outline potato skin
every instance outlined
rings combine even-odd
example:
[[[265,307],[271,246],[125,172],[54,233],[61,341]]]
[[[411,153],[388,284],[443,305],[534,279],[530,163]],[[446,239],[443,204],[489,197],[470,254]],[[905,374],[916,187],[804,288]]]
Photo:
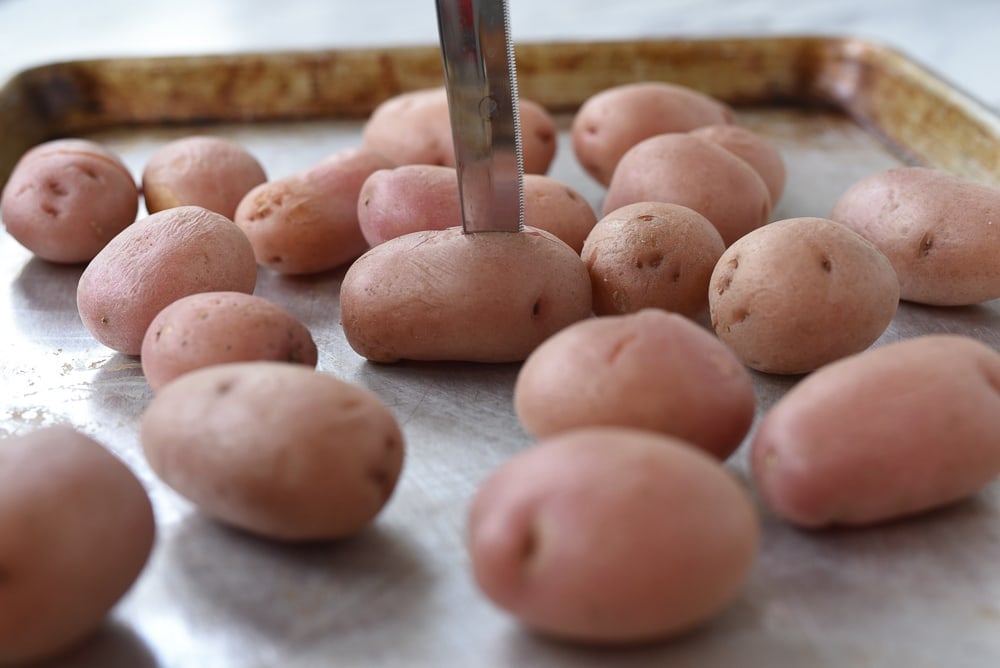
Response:
[[[799,383],[765,415],[751,443],[752,474],[766,502],[778,516],[799,526],[816,528],[831,525],[865,525],[891,520],[951,503],[971,495],[1000,474],[1000,355],[979,341],[954,335],[930,335],[881,346],[820,369]]]
[[[59,425],[0,440],[0,665],[43,659],[66,650],[96,630],[110,610],[138,578],[152,549],[155,531],[153,511],[145,489],[126,466],[94,440],[71,427]]]
[[[747,128],[733,124],[703,126],[693,130],[689,134],[696,137],[714,142],[748,163],[761,177],[768,189],[772,208],[776,206],[783,195],[787,176],[785,165],[780,151],[776,146],[759,134]]]
[[[301,172],[257,186],[240,202],[234,220],[250,239],[258,263],[280,273],[297,275],[318,273],[338,267],[362,254],[369,247],[358,224],[357,203],[362,185],[372,172],[394,166],[389,159],[371,150],[354,148],[341,151]]]
[[[340,301],[342,326],[351,348],[373,362],[394,362],[401,359],[488,362],[520,362],[549,335],[591,314],[590,278],[581,259],[568,245],[548,233],[531,228],[519,233],[488,232],[463,235],[460,227],[411,233],[373,247],[348,269],[341,286]]]
[[[854,184],[836,202],[830,217],[854,230],[871,241],[888,257],[899,277],[902,299],[932,305],[947,306],[975,304],[1000,297],[1000,265],[996,260],[1000,253],[1000,189],[970,181],[940,170],[916,167],[903,167],[876,173]]]
[[[135,221],[139,202],[139,191],[128,169],[118,156],[100,144],[84,139],[59,139],[36,146],[23,155],[14,168],[0,198],[0,217],[11,236],[37,256],[51,262],[72,264],[89,261],[117,234]]]
[[[142,188],[147,211],[153,213],[174,207],[190,205],[199,206],[233,219],[238,204],[248,191],[267,180],[266,172],[256,158],[243,146],[233,141],[213,136],[191,136],[169,142],[157,150],[149,159],[142,173]]]
[[[416,231],[453,227],[462,225],[457,176],[454,168],[432,165],[413,164],[375,172],[365,181],[358,198],[358,220],[365,239],[373,246],[393,238]],[[553,178],[539,174],[524,174],[525,225],[548,231],[562,240],[579,253],[588,234],[596,222],[596,215],[588,202],[572,188]]]
[[[652,308],[631,315],[602,317],[579,322],[553,335],[532,353],[521,368],[514,389],[514,409],[527,431],[538,438],[586,426],[620,426],[654,431],[684,439],[724,460],[738,447],[754,419],[755,397],[750,375],[737,357],[705,329],[681,316]]]
[[[402,93],[385,101],[374,110],[362,132],[362,142],[364,146],[381,153],[400,165],[413,164],[425,164],[455,167],[454,148],[446,92],[443,86]],[[555,155],[557,134],[554,121],[542,106],[521,96],[519,109],[522,135],[524,166],[525,173],[543,174],[547,172]]]
[[[674,204],[658,202],[642,202],[624,206],[608,214],[597,223],[586,239],[581,254],[591,276],[595,315],[632,313],[645,308],[660,308],[692,317],[703,311],[708,306],[708,287],[712,272],[725,247],[721,235],[705,217],[689,208]]]
[[[686,132],[705,125],[728,124],[733,122],[733,114],[727,105],[690,88],[665,82],[646,81],[612,87],[594,95],[585,101],[574,117],[571,129],[573,148],[578,161],[593,178],[603,185],[607,186],[619,161],[628,150],[643,140],[660,134]]]
[[[644,201],[662,201],[687,206],[706,217],[718,230],[727,246],[749,232],[767,223],[771,210],[770,196],[766,184],[750,165],[716,143],[687,134],[662,134],[644,140],[629,150],[620,161],[609,186],[603,209],[605,215],[628,204]]]
[[[164,387],[151,401],[141,420],[142,447],[151,466],[161,479],[213,519],[264,537],[284,541],[310,541],[336,539],[357,533],[371,522],[391,496],[401,471],[403,460],[403,438],[395,418],[376,396],[360,387],[298,365],[264,361],[216,365],[190,372]]]
[[[729,247],[719,261],[710,281],[709,301],[712,325],[720,339],[747,365],[759,371],[777,374],[802,374],[845,356],[864,350],[878,339],[895,315],[899,300],[899,282],[887,258],[867,240],[836,222],[819,218],[795,218],[775,222],[752,232]]]
[[[157,313],[174,301],[189,294],[228,290],[251,293],[256,285],[256,265],[250,243],[236,225],[223,216],[200,207],[191,206],[172,208],[149,216],[135,223],[113,239],[90,263],[81,276],[77,289],[77,305],[83,324],[100,343],[128,355],[138,355],[147,329]]]
[[[480,589],[495,603],[532,628],[557,637],[590,643],[619,644],[643,642],[678,635],[708,621],[735,598],[750,570],[759,540],[758,522],[748,494],[718,462],[681,441],[653,433],[617,428],[591,428],[562,433],[518,454],[487,479],[473,498],[468,521],[468,544],[474,576]]]
[[[315,367],[318,359],[317,347],[307,327],[281,307],[263,298],[240,292],[203,292],[183,297],[167,306],[156,315],[145,334],[141,350],[141,362],[144,375],[153,390],[157,390],[180,375],[206,366],[232,362],[263,360],[290,362]]]

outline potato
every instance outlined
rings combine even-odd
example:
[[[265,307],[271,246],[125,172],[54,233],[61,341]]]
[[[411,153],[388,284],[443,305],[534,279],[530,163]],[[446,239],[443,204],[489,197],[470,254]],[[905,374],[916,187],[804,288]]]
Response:
[[[659,134],[685,132],[706,125],[733,123],[733,113],[726,105],[710,97],[686,87],[664,82],[645,81],[612,87],[594,95],[585,101],[574,117],[571,129],[573,148],[578,161],[591,176],[605,186],[610,183],[615,167],[626,152],[641,141]]]
[[[562,433],[516,455],[485,481],[473,499],[468,520],[468,543],[475,580],[483,592],[496,604],[532,628],[561,638],[592,643],[636,643],[678,635],[702,624],[721,612],[739,593],[750,570],[759,541],[758,520],[747,493],[718,462],[677,439],[648,432],[618,428],[591,428]]]
[[[363,128],[362,140],[364,146],[384,154],[399,165],[420,164],[455,166],[454,147],[446,92],[443,86],[402,93],[387,100],[376,108]],[[553,161],[557,144],[557,134],[554,121],[544,108],[531,100],[521,97],[519,103],[524,169],[527,173],[545,174]]]
[[[591,315],[590,279],[582,260],[569,246],[550,234],[531,228],[519,233],[486,232],[463,235],[460,227],[411,233],[377,245],[351,265],[342,282],[340,296],[341,321],[348,342],[356,352],[374,362],[394,362],[401,359],[488,362],[520,362],[547,337],[566,326]]]
[[[642,202],[624,206],[608,214],[596,224],[585,241],[581,255],[590,273],[593,290],[593,310],[598,315],[630,313],[646,308],[660,308],[692,317],[703,311],[708,305],[708,284],[715,265],[726,248],[721,235],[705,217],[689,208],[675,204],[656,202]]]
[[[382,155],[366,149],[345,149],[299,173],[260,185],[247,194],[237,209],[235,221],[251,240],[258,264],[284,274],[311,274],[330,270],[356,258],[369,247],[359,227],[357,212],[359,192],[367,177],[377,170],[391,167],[392,163]]]
[[[603,207],[604,215],[628,204],[645,201],[669,202],[689,207],[706,217],[718,230],[727,246],[768,221],[771,210],[770,196],[766,184],[750,165],[716,143],[687,134],[664,134],[644,140],[628,151],[620,161],[609,186]]]
[[[135,223],[113,239],[90,263],[84,271],[77,286],[77,305],[83,324],[100,343],[128,355],[139,355],[147,328],[158,312],[179,298],[199,292],[222,291],[252,292],[256,282],[256,265],[250,243],[237,226],[224,216],[196,206],[171,208],[151,215]]]
[[[865,525],[894,519],[945,505],[969,496],[1000,475],[1000,355],[984,343],[954,335],[929,335],[881,346],[820,369],[792,389],[763,419],[750,447],[753,476],[766,502],[778,516],[803,527],[838,525]]]
[[[358,198],[358,220],[365,239],[373,246],[392,238],[416,231],[453,227],[462,225],[456,169],[442,166],[413,164],[376,172],[367,179]],[[596,222],[596,216],[589,203],[573,189],[557,180],[541,174],[526,174],[524,178],[525,224],[554,234],[579,253],[588,234]]]
[[[0,196],[0,216],[9,234],[26,248],[42,259],[59,263],[79,263],[89,261],[116,235],[134,221],[138,212],[139,193],[131,174],[118,156],[98,143],[81,139],[60,139],[41,144],[26,152],[15,166]]]
[[[679,315],[650,309],[626,316],[608,316],[579,322],[562,330],[541,344],[526,360],[519,373],[514,390],[514,404],[517,415],[528,432],[539,438],[586,426],[622,426],[656,431],[688,441],[724,460],[738,447],[754,419],[755,397],[750,375],[734,354],[702,327]]]
[[[174,207],[190,205],[200,206],[233,219],[237,206],[246,193],[267,179],[264,169],[254,156],[244,147],[234,141],[212,136],[191,136],[172,141],[158,149],[149,159],[142,173],[142,188],[147,211],[153,213]]]
[[[0,440],[0,664],[34,661],[61,653],[93,633],[142,572],[153,545],[155,531],[153,511],[145,489],[124,464],[93,439],[63,424]]]
[[[332,540],[357,533],[373,520],[392,494],[403,464],[403,437],[394,417],[375,395],[362,388],[299,365],[263,361],[216,365],[191,372],[166,385],[151,401],[141,420],[141,440],[148,462],[162,480],[213,519],[264,537],[284,541]]]
[[[836,202],[830,217],[866,237],[887,255],[899,277],[902,299],[932,305],[947,306],[975,304],[1000,297],[1000,223],[1000,189],[961,178],[943,171],[916,167],[903,167],[875,173],[850,187]]]
[[[772,223],[752,232],[728,248],[719,261],[710,280],[709,304],[712,324],[719,338],[733,349],[742,362],[759,371],[778,374],[805,374],[827,363],[867,348],[879,338],[894,316],[899,302],[899,283],[888,259],[868,241],[839,223],[819,218],[794,218]]]
[[[786,181],[786,169],[780,150],[765,138],[749,129],[733,124],[703,126],[691,131],[690,135],[714,142],[748,163],[761,177],[768,189],[772,208],[777,205],[783,194]]]
[[[318,359],[317,347],[307,327],[285,310],[263,298],[240,292],[206,292],[183,297],[164,308],[155,317],[146,332],[141,346],[141,363],[144,374],[152,389],[157,390],[180,375],[209,365],[245,361],[282,361],[315,367]]]

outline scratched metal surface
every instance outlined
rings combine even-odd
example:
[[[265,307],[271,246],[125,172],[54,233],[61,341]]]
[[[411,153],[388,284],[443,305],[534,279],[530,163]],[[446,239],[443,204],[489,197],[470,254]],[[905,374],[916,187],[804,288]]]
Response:
[[[257,293],[281,303],[311,328],[320,350],[319,368],[374,390],[393,410],[404,428],[408,450],[403,476],[392,501],[371,529],[356,538],[335,544],[291,547],[256,539],[214,524],[155,479],[143,458],[138,440],[138,420],[151,395],[136,359],[113,353],[90,339],[75,310],[75,285],[82,269],[41,263],[5,234],[0,236],[0,435],[16,434],[57,422],[70,422],[107,445],[136,471],[153,499],[158,525],[158,541],[146,570],[97,637],[51,666],[121,668],[372,666],[737,666],[1000,666],[1000,486],[995,484],[971,501],[920,518],[867,530],[807,533],[791,529],[763,513],[764,544],[745,590],[732,606],[705,629],[676,641],[627,650],[593,650],[557,644],[525,631],[478,595],[471,580],[463,544],[466,505],[477,486],[501,461],[531,444],[514,417],[510,401],[517,365],[413,364],[379,366],[366,363],[347,346],[338,323],[338,289],[342,271],[292,280],[261,270]],[[874,139],[841,116],[787,110],[744,112],[740,120],[777,141],[789,166],[788,191],[773,217],[827,214],[837,195],[857,178],[897,162]],[[294,125],[232,126],[212,130],[245,143],[277,178],[357,141],[359,126],[349,123],[307,123]],[[942,310],[904,305],[880,342],[936,331],[968,333],[1000,349],[1000,303]],[[95,135],[123,155],[135,175],[160,143],[195,130],[175,128]],[[564,127],[554,175],[577,187],[597,207],[603,192],[575,166]],[[794,381],[756,375],[760,410],[767,409]],[[745,453],[741,449],[728,464],[745,476]]]

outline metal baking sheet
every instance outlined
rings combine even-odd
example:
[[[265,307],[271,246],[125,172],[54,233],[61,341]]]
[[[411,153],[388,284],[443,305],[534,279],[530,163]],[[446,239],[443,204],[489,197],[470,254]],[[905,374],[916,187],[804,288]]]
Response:
[[[525,630],[476,593],[464,547],[465,507],[478,484],[509,456],[532,444],[514,417],[510,399],[518,365],[428,364],[373,365],[358,357],[346,344],[339,325],[338,290],[343,270],[292,279],[261,269],[256,293],[282,304],[309,326],[320,349],[319,368],[374,390],[396,413],[407,439],[407,461],[395,495],[374,526],[354,539],[329,544],[290,546],[260,540],[210,522],[155,478],[140,453],[137,424],[150,395],[137,359],[114,353],[91,339],[75,311],[75,286],[82,269],[40,262],[4,233],[0,240],[0,435],[17,434],[58,422],[70,422],[107,445],[136,472],[152,496],[158,524],[156,548],[143,575],[92,641],[46,666],[120,668],[376,666],[943,666],[1000,666],[1000,485],[994,484],[968,502],[909,520],[863,530],[804,532],[785,526],[762,509],[764,543],[746,588],[732,606],[706,628],[677,640],[630,649],[589,649],[553,642]],[[632,79],[663,78],[694,86],[737,105],[739,121],[776,141],[789,165],[788,189],[773,218],[825,214],[847,185],[874,171],[906,162],[940,166],[989,183],[1000,184],[1000,123],[990,111],[893,51],[854,40],[790,38],[519,46],[522,91],[557,111],[561,141],[552,174],[577,188],[597,208],[604,192],[574,163],[568,137],[571,110],[595,90]],[[84,133],[121,153],[135,176],[158,145],[178,136],[209,132],[239,140],[257,155],[272,177],[280,177],[358,141],[361,119],[375,104],[398,91],[440,83],[440,60],[434,48],[60,63],[25,72],[0,90],[0,175],[28,146],[53,136]],[[929,332],[966,332],[1000,349],[1000,302],[946,309],[904,304],[880,343]],[[795,379],[755,374],[760,413],[789,388]],[[745,451],[741,448],[728,465],[746,477]]]

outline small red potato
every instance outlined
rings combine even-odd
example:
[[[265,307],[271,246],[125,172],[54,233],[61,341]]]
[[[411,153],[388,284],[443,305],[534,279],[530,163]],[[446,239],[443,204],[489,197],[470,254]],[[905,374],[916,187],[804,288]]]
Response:
[[[52,262],[72,264],[89,261],[118,233],[134,222],[138,210],[139,192],[128,169],[118,156],[100,144],[84,139],[61,139],[40,144],[24,154],[15,166],[0,196],[0,217],[9,234],[38,257]]]
[[[394,416],[375,395],[362,388],[303,366],[274,362],[244,362],[207,367],[185,374],[162,388],[151,401],[142,417],[141,440],[149,464],[164,482],[192,502],[210,518],[267,538],[285,541],[329,540],[353,535],[371,523],[392,494],[403,464],[403,438]]]
[[[318,359],[317,347],[308,329],[287,311],[263,298],[240,292],[206,292],[183,297],[161,310],[152,321],[142,342],[141,361],[143,372],[152,389],[156,390],[185,373],[210,365],[246,361],[282,361],[315,367]]]
[[[605,214],[629,204],[646,201],[668,202],[688,207],[703,215],[717,228],[727,246],[749,232],[767,223],[771,210],[771,199],[766,185],[757,172],[745,161],[713,142],[687,134],[663,134],[644,140],[629,150],[620,161],[609,186],[603,208]]]
[[[830,217],[866,237],[888,257],[899,277],[902,300],[941,306],[969,305],[1000,298],[1000,194],[1000,189],[971,181],[940,170],[916,167],[902,167],[873,174],[850,187],[835,204]]]
[[[393,238],[416,231],[453,227],[462,225],[456,170],[449,167],[413,164],[375,172],[365,181],[358,199],[358,220],[365,239],[373,246]],[[525,174],[524,179],[525,225],[547,231],[558,237],[579,253],[588,234],[596,222],[596,216],[590,204],[573,189],[557,180],[541,174]]]
[[[152,155],[143,170],[142,186],[147,212],[152,213],[179,206],[196,205],[220,214],[232,220],[241,199],[254,187],[266,181],[266,174],[260,163],[246,148],[233,141],[214,136],[191,136],[172,141],[163,146]]]
[[[403,359],[484,362],[521,362],[545,339],[566,326],[591,315],[590,279],[582,260],[568,245],[550,234],[531,228],[519,233],[488,232],[465,234],[458,228],[410,233],[374,247],[350,266],[341,284],[340,305],[343,330],[352,349],[373,362],[394,362]]]
[[[691,131],[692,136],[711,141],[716,143],[747,162],[761,177],[769,191],[772,208],[777,205],[783,194],[786,182],[786,168],[780,150],[773,144],[757,133],[747,128],[733,124],[703,126]]]
[[[96,631],[114,605],[126,594],[142,571],[153,546],[155,530],[153,510],[145,490],[126,465],[91,438],[66,425],[46,428],[0,440],[0,665],[30,663],[64,652]]]
[[[750,233],[729,247],[719,260],[710,280],[709,302],[712,325],[720,339],[747,365],[759,371],[777,374],[803,374],[837,359],[866,349],[880,337],[894,316],[899,302],[899,282],[887,258],[869,242],[843,225],[822,218],[795,218],[772,223]]]
[[[454,147],[446,92],[444,86],[403,93],[387,100],[376,108],[363,129],[362,141],[364,146],[381,153],[400,165],[421,164],[455,166]],[[523,152],[523,165],[526,173],[545,174],[551,165],[557,146],[557,134],[554,121],[545,109],[537,103],[522,97],[519,106]]]
[[[593,288],[593,310],[598,315],[631,313],[646,308],[660,308],[694,318],[708,306],[708,287],[712,272],[725,247],[721,235],[705,217],[689,208],[674,204],[658,202],[640,202],[623,207],[608,214],[594,226],[584,244],[582,256],[590,274]]]
[[[865,525],[896,519],[949,504],[972,495],[1000,475],[1000,354],[974,339],[951,335],[930,335],[881,346],[820,369],[799,383],[765,415],[751,443],[752,474],[767,504],[780,517],[799,526],[815,528],[833,525]]]
[[[358,197],[363,183],[374,171],[391,167],[392,163],[382,155],[368,149],[346,149],[303,171],[281,179],[262,184],[251,191],[240,203],[234,220],[250,239],[258,264],[284,274],[312,274],[330,270],[356,258],[369,248],[358,223]]]
[[[628,150],[640,142],[655,135],[689,131],[705,125],[728,124],[733,122],[733,113],[726,105],[693,89],[665,82],[647,81],[621,85],[604,90],[586,100],[575,115],[571,130],[574,152],[581,165],[598,182],[607,186],[619,161]]]
[[[562,433],[518,454],[487,479],[473,498],[468,521],[468,544],[475,581],[488,598],[529,627],[560,638],[588,643],[615,644],[639,643],[675,636],[704,624],[724,610],[739,593],[751,569],[759,541],[758,519],[748,495],[732,475],[711,457],[677,439],[648,432],[618,428],[591,428]]]
[[[194,205],[161,211],[136,222],[113,239],[90,263],[84,271],[77,286],[77,305],[83,324],[100,343],[126,355],[140,355],[144,335],[156,314],[172,302],[191,294],[214,291],[235,291],[252,293],[256,283],[256,267],[250,242],[234,223],[220,214]]]
[[[688,441],[723,460],[740,445],[754,418],[755,398],[751,377],[738,358],[706,330],[684,317],[650,308],[627,316],[609,316],[577,322],[547,339],[526,360],[519,373],[514,390],[514,405],[518,416],[527,431],[538,438],[585,426],[623,426],[662,432]]]

